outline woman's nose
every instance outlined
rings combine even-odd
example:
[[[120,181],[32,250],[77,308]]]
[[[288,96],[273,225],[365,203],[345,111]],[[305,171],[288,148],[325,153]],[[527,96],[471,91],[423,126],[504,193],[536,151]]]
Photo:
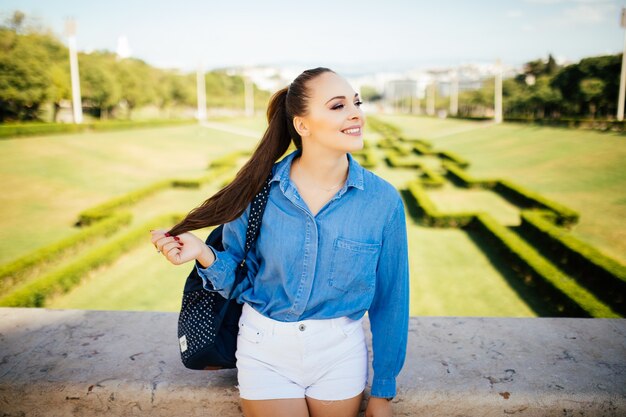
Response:
[[[350,114],[350,118],[353,119],[360,119],[362,116],[362,112],[360,108],[358,106],[354,105],[353,104],[352,110]]]

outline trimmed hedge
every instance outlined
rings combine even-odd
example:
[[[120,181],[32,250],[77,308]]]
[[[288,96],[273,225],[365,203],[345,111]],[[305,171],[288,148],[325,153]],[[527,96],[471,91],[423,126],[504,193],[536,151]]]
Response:
[[[90,225],[111,216],[115,210],[134,204],[141,200],[162,190],[172,186],[172,180],[161,180],[141,188],[130,192],[115,198],[108,200],[101,204],[81,212],[75,226],[83,226]]]
[[[486,213],[477,212],[444,213],[439,211],[430,199],[419,181],[412,181],[408,183],[408,192],[413,198],[422,224],[431,227],[469,227],[477,230],[491,240],[518,273],[525,277],[525,283],[536,286],[546,301],[556,303],[559,314],[587,317],[621,317],[617,312],[591,292],[583,287],[572,278],[568,277],[516,234],[496,221]]]
[[[373,149],[369,148],[368,149],[364,149],[360,151],[350,153],[359,163],[359,164],[365,168],[375,168],[378,163],[378,159]]]
[[[395,145],[396,141],[394,139],[388,138],[386,136],[386,138],[379,140],[376,144],[377,147],[383,149],[395,149]]]
[[[588,288],[622,314],[626,314],[626,266],[601,252],[594,247],[578,239],[565,230],[556,226],[551,222],[545,219],[543,215],[546,212],[525,210],[521,215],[522,222],[520,228],[521,234],[536,247],[541,248],[543,253],[583,285]]]
[[[479,180],[472,177],[464,170],[452,163],[445,161],[442,165],[446,169],[449,176],[456,182],[466,187],[470,188],[479,187],[487,189],[492,189],[506,199],[517,205],[527,208],[537,208],[550,210],[556,214],[555,221],[557,224],[567,226],[577,223],[579,216],[577,212],[559,203],[553,201],[545,197],[540,194],[529,190],[508,180],[494,179],[483,179]]]
[[[43,307],[47,298],[53,295],[66,292],[76,285],[94,269],[111,264],[120,256],[140,244],[146,244],[149,230],[161,226],[165,223],[177,223],[185,216],[178,214],[169,214],[157,217],[129,231],[123,235],[115,238],[89,251],[66,266],[49,273],[16,289],[0,299],[0,306],[21,307]]]
[[[504,116],[504,122],[509,123],[515,123],[534,124],[544,126],[557,127],[590,129],[605,132],[622,132],[626,131],[626,121],[594,119],[568,118],[560,118],[556,119],[548,118],[509,117]],[[493,120],[492,117],[455,116],[448,116],[449,118],[479,121]]]
[[[477,213],[472,212],[467,212],[445,213],[439,211],[427,194],[422,185],[418,180],[407,182],[408,193],[413,197],[416,208],[420,216],[420,221],[423,225],[431,227],[463,227],[470,223]]]
[[[396,138],[401,135],[401,130],[394,125],[384,122],[377,118],[373,116],[368,116],[367,121],[368,126],[374,131],[380,134],[384,137],[389,137]]]
[[[499,248],[502,253],[521,275],[525,276],[525,283],[535,286],[549,303],[555,303],[560,313],[567,316],[605,318],[622,317],[608,305],[599,299],[591,292],[580,285],[572,278],[568,277],[516,234],[496,221],[491,216],[484,214],[477,214],[475,221],[471,223],[471,227],[488,236]]]
[[[421,168],[422,163],[417,160],[408,158],[401,158],[402,155],[400,155],[395,151],[388,150],[390,151],[385,152],[385,159],[388,165],[392,167],[399,168]]]
[[[66,133],[79,133],[87,131],[102,131],[119,130],[135,128],[148,128],[197,123],[197,120],[193,119],[159,120],[132,121],[124,120],[98,121],[80,124],[66,123],[26,123],[0,124],[0,139],[38,135],[42,135]]]
[[[78,133],[83,132],[86,130],[84,125],[53,123],[27,123],[22,124],[0,124],[0,139],[12,138],[24,136],[44,135],[66,133]]]
[[[447,161],[443,161],[442,165],[446,170],[449,177],[455,182],[464,186],[468,188],[479,188],[492,189],[495,187],[498,180],[492,179],[485,179],[481,180],[475,179],[469,175],[466,171],[454,163]]]
[[[431,147],[426,145],[422,143],[414,143],[413,146],[413,151],[419,155],[427,155],[438,154],[432,150]]]
[[[227,167],[231,168],[236,166],[239,158],[252,155],[250,151],[235,151],[220,157],[211,161],[208,168]]]
[[[79,213],[79,217],[75,226],[82,226],[89,225],[111,216],[114,212],[120,208],[135,204],[141,200],[165,189],[178,187],[185,188],[199,188],[204,184],[208,183],[233,167],[230,165],[220,164],[218,169],[214,169],[207,174],[201,177],[193,179],[172,179],[160,180],[144,187],[106,201],[96,206]]]
[[[535,118],[509,117],[505,117],[504,121],[506,122],[530,124],[534,124],[542,126],[574,128],[597,130],[603,132],[624,132],[626,129],[626,121],[594,119],[566,118],[553,119],[547,118]]]
[[[432,143],[424,139],[414,138],[407,138],[402,136],[398,138],[403,142],[408,143],[412,145],[417,144],[419,144],[426,147],[427,148],[432,148]]]
[[[535,208],[546,209],[554,212],[557,216],[555,220],[557,224],[566,227],[577,223],[580,215],[575,211],[559,203],[553,201],[545,197],[538,193],[529,190],[508,180],[498,180],[494,190],[506,199],[518,205],[525,206],[528,208]]]
[[[132,217],[130,213],[118,213],[103,221],[82,230],[73,235],[54,243],[38,249],[11,262],[0,266],[0,288],[2,292],[18,283],[24,276],[36,270],[40,270],[49,264],[53,263],[55,259],[59,257],[75,251],[79,246],[90,243],[100,238],[110,236],[116,232],[121,228],[130,224]]]
[[[420,168],[422,170],[423,174],[422,178],[420,178],[423,186],[430,188],[436,188],[443,187],[445,183],[444,177],[430,168],[423,163]]]
[[[463,168],[467,168],[470,165],[468,161],[462,158],[455,153],[450,151],[439,151],[437,153],[440,158],[451,161],[455,163]]]
[[[422,172],[420,179],[423,185],[430,188],[442,187],[445,183],[445,179],[439,174],[425,165],[425,164],[417,160],[411,159],[402,159],[393,151],[387,151],[385,160],[389,166],[397,168],[413,168],[421,170]]]

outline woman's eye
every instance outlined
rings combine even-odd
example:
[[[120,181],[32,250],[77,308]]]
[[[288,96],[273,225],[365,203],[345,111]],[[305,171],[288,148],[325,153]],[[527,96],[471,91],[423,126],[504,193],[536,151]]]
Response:
[[[332,106],[332,110],[339,109],[343,107],[343,104],[339,104],[333,107]],[[354,105],[359,106],[363,104],[363,102],[362,101],[358,101],[354,103],[356,104]]]

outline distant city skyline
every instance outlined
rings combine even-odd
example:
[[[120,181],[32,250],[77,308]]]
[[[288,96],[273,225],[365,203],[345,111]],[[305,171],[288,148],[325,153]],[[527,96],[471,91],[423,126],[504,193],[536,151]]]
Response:
[[[314,3],[301,3],[283,0],[214,2],[192,0],[177,2],[136,0],[131,2],[116,0],[95,3],[72,0],[3,0],[0,10],[4,21],[16,10],[20,10],[43,27],[50,28],[63,42],[67,41],[63,32],[66,17],[73,17],[77,24],[78,49],[86,52],[103,49],[138,58],[158,67],[193,71],[201,61],[206,69],[243,66],[283,66],[298,67],[327,66],[338,71],[355,75],[383,71],[402,71],[414,68],[450,67],[475,62],[487,63],[500,59],[506,66],[517,66],[534,59],[546,59],[550,53],[559,61],[578,62],[582,57],[621,53],[625,30],[619,27],[620,10],[626,5],[624,0],[478,0],[474,1],[450,0],[443,2],[413,0],[369,1],[337,1],[319,0]]]

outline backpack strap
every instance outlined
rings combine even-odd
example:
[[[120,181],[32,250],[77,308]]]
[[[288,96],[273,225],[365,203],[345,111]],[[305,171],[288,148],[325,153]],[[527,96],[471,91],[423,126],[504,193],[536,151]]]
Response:
[[[259,234],[261,222],[267,201],[268,201],[270,186],[270,182],[272,178],[272,174],[270,174],[266,180],[264,185],[260,192],[255,197],[251,204],[251,208],[248,221],[246,236],[246,241],[245,245],[244,258],[242,262],[245,262],[246,257]]]
[[[268,200],[270,188],[270,182],[272,178],[272,174],[270,173],[261,190],[255,197],[251,204],[251,208],[248,220],[246,235],[246,239],[243,258],[237,269],[246,267],[246,261],[247,255],[255,243],[260,231],[261,222],[266,205]],[[237,288],[243,280],[245,276],[244,274],[236,274],[229,299],[231,299]]]

